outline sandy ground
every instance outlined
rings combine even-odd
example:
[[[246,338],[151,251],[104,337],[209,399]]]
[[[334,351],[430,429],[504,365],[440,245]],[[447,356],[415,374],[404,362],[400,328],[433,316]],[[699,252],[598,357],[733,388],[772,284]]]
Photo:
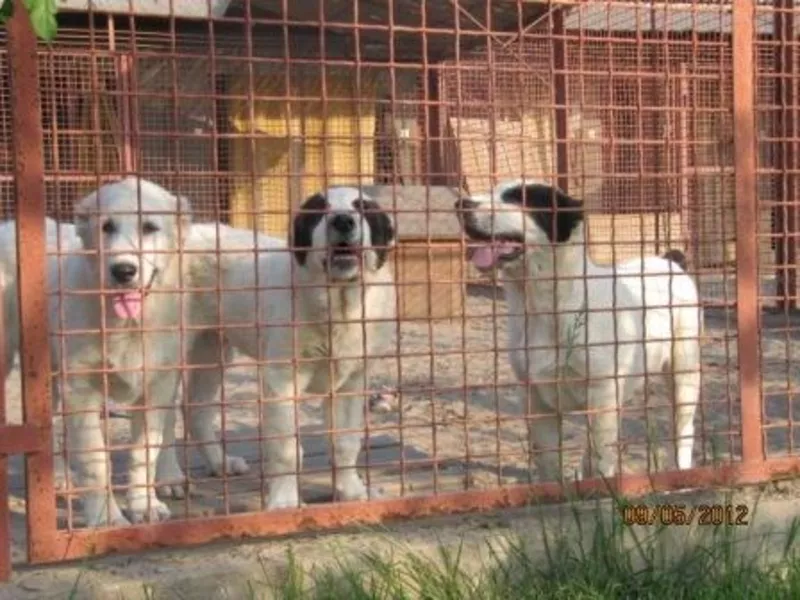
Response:
[[[368,451],[361,461],[370,483],[392,496],[493,487],[501,483],[525,482],[530,479],[519,391],[504,353],[495,350],[506,346],[505,320],[492,318],[506,309],[502,300],[496,303],[485,289],[469,294],[465,319],[450,322],[401,324],[389,351],[394,356],[382,360],[372,387],[399,388],[399,411],[371,415]],[[226,410],[227,451],[247,457],[252,467],[250,475],[228,480],[228,486],[208,477],[195,451],[184,451],[198,491],[187,500],[171,504],[175,518],[261,509],[257,437],[256,381],[253,368],[239,367],[227,373],[224,399],[237,405]],[[738,459],[740,446],[735,314],[717,309],[706,311],[706,336],[703,347],[703,382],[701,406],[697,418],[696,464]],[[761,345],[767,448],[771,455],[788,452],[800,441],[792,426],[795,400],[791,382],[797,380],[800,364],[791,365],[791,359],[800,349],[800,343],[790,330],[788,318],[780,313],[763,317],[764,332]],[[648,471],[647,439],[663,457],[670,419],[661,382],[655,381],[646,395],[658,428],[647,435],[641,400],[622,414],[622,437],[627,471],[642,473]],[[319,433],[323,416],[318,402],[304,404],[300,410],[306,457],[303,496],[307,502],[329,501],[331,484],[324,438]],[[21,459],[11,463],[14,521],[14,560],[24,559],[24,482]],[[8,384],[10,421],[17,421],[20,415],[19,380],[16,371]],[[564,425],[565,445],[581,445],[583,429],[576,422]],[[126,441],[128,420],[112,419],[109,427],[113,440]],[[81,526],[65,501],[58,504],[61,525]],[[124,482],[125,453],[114,453],[115,480]],[[567,453],[571,460],[578,461],[578,450]]]

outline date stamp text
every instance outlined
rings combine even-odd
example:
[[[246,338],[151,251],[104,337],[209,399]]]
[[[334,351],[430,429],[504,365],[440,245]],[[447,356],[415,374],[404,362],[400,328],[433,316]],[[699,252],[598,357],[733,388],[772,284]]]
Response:
[[[750,508],[744,504],[722,504],[718,503],[694,505],[674,504],[641,504],[628,504],[620,509],[622,520],[627,525],[680,525],[745,526],[749,524]]]

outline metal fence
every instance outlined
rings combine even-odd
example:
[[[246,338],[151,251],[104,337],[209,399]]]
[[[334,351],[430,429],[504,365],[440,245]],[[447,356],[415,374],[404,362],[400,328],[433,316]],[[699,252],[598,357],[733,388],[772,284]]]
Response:
[[[797,277],[797,10],[790,0],[705,3],[356,0],[308,2],[192,0],[152,3],[121,0],[101,12],[63,1],[58,38],[50,47],[37,42],[22,9],[9,21],[0,60],[0,207],[13,226],[3,233],[6,355],[19,343],[19,366],[9,363],[0,433],[0,537],[25,548],[30,563],[46,563],[96,554],[320,529],[439,513],[466,512],[564,498],[567,491],[644,491],[754,482],[798,473],[794,420]],[[464,259],[468,243],[454,204],[459,197],[478,199],[502,182],[520,178],[549,182],[582,201],[584,248],[596,277],[612,264],[677,249],[685,253],[700,299],[680,309],[703,317],[692,469],[670,467],[675,408],[667,386],[630,364],[606,367],[617,378],[637,376],[647,385],[631,405],[616,407],[616,392],[595,380],[589,407],[575,378],[599,375],[603,361],[587,340],[570,342],[588,362],[558,384],[579,392],[559,410],[531,400],[553,374],[540,366],[514,371],[514,355],[559,365],[566,341],[544,350],[530,346],[570,308],[513,305],[513,281],[502,284]],[[352,255],[366,261],[354,283],[329,283],[331,264],[314,272],[311,256],[329,230],[301,211],[307,199],[333,186],[355,187],[357,199],[374,199],[394,219],[394,246],[382,268],[382,221],[357,202],[374,246]],[[566,484],[545,478],[542,441],[557,430],[566,472],[580,464],[587,415],[596,431],[612,427],[602,408],[614,412],[616,474]],[[132,175],[158,183],[175,197],[136,185],[139,208],[125,218],[118,187],[97,217],[82,199],[101,186]],[[599,306],[610,283],[586,279],[581,331],[602,339],[616,318]],[[139,271],[128,273],[135,298],[122,297],[108,267],[120,242]],[[138,302],[157,316],[132,318],[138,328],[117,331],[110,303]],[[272,480],[281,460],[295,463],[304,507],[293,507],[292,479]],[[258,314],[252,292],[273,278],[291,283],[289,290],[270,289]],[[254,250],[255,231],[302,249]],[[215,222],[238,228],[238,254],[232,254]],[[358,487],[350,462],[354,437],[363,437]],[[194,223],[167,213],[183,205],[176,197],[188,198]],[[180,380],[175,445],[168,414]],[[541,278],[519,284],[533,297],[550,283]],[[0,574],[8,576],[10,545],[0,544]],[[45,216],[77,227],[45,231]],[[330,328],[333,308],[347,305],[342,322]],[[640,331],[652,347],[678,347]],[[334,405],[332,422],[323,425],[326,402]],[[322,284],[332,295],[297,286]],[[74,465],[60,480],[60,460]],[[655,306],[670,320],[676,309]],[[336,429],[337,418],[355,430]]]

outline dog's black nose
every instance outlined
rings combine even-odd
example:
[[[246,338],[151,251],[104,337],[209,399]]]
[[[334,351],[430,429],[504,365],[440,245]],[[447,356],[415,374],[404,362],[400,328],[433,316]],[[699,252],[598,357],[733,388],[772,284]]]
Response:
[[[479,204],[469,198],[463,197],[455,202],[455,209],[462,211],[474,210]]]
[[[114,264],[110,267],[110,271],[114,279],[119,283],[123,284],[128,283],[136,276],[138,270],[135,264],[124,262]]]
[[[336,214],[331,220],[330,224],[333,229],[339,233],[344,234],[349,234],[355,229],[355,220],[351,215],[343,214]]]

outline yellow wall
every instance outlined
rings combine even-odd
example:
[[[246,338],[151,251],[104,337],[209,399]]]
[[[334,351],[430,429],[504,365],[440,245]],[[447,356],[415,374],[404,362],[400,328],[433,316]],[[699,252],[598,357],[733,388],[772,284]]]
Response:
[[[254,77],[252,120],[248,98],[232,101],[231,120],[234,132],[243,135],[234,139],[232,145],[231,168],[236,174],[230,201],[232,225],[251,228],[254,223],[259,230],[275,235],[285,235],[289,222],[289,211],[305,198],[326,186],[342,184],[374,184],[374,155],[375,103],[378,87],[375,78],[362,72],[359,103],[355,69],[349,68],[326,68],[325,93],[327,101],[322,105],[323,81],[319,69],[292,67],[291,89],[287,89],[285,69],[282,64],[279,69],[263,69]],[[250,78],[245,74],[235,78],[230,94],[248,95]]]

